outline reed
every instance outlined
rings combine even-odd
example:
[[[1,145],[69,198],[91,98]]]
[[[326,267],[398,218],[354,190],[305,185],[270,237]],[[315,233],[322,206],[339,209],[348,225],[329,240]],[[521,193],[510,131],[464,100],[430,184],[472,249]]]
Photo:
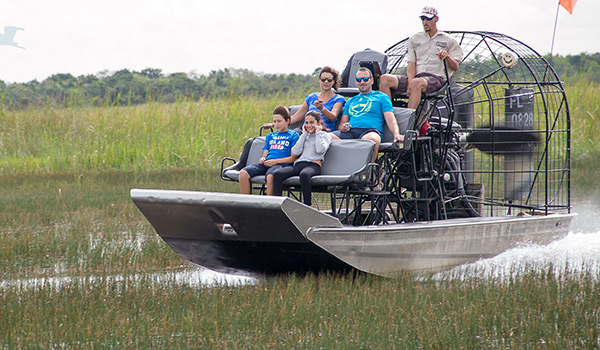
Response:
[[[271,348],[312,349],[319,348],[364,349],[398,348],[415,349],[479,349],[594,348],[598,345],[600,313],[600,285],[597,278],[591,276],[561,277],[548,273],[524,276],[506,283],[476,280],[465,282],[456,280],[436,281],[427,279],[416,282],[412,276],[407,274],[393,280],[367,276],[290,276],[268,280],[255,285],[235,287],[193,288],[179,285],[172,280],[158,284],[150,278],[130,276],[118,280],[106,275],[73,283],[58,289],[50,285],[42,285],[29,291],[2,290],[3,303],[0,307],[0,323],[5,331],[0,337],[0,344],[7,348],[98,348],[173,348],[256,349]]]
[[[236,185],[218,180],[218,173],[176,169],[137,174],[133,172],[92,172],[77,174],[2,176],[0,183],[0,264],[3,268],[0,274],[0,348],[245,348],[421,348],[425,349],[570,348],[594,348],[600,335],[597,325],[600,321],[600,282],[594,273],[554,274],[552,267],[540,272],[520,273],[508,280],[471,277],[461,278],[420,276],[407,273],[394,280],[362,275],[283,276],[248,285],[205,288],[179,282],[176,272],[192,272],[198,268],[184,262],[160,239],[132,203],[128,194],[130,187],[221,191],[236,190]]]
[[[302,101],[301,95],[279,94],[268,98],[246,97],[242,99],[234,97],[213,98],[196,100],[183,99],[171,104],[154,102],[142,105],[127,106],[75,107],[60,109],[51,107],[33,108],[17,111],[1,110],[0,126],[3,146],[0,150],[0,174],[37,173],[47,174],[71,171],[102,170],[140,171],[181,168],[199,169],[216,168],[222,157],[238,154],[246,139],[258,135],[260,125],[271,120],[273,108],[279,104],[290,105],[295,101]]]
[[[600,98],[600,84],[582,80],[580,80],[568,87],[566,89],[571,115],[572,149],[572,154],[576,159],[591,157],[597,158],[600,153]]]
[[[86,107],[78,105],[68,108],[55,108],[51,106],[14,111],[0,109],[0,174],[36,173],[41,174],[94,170],[144,171],[163,169],[216,169],[222,157],[237,155],[246,139],[257,135],[261,124],[270,120],[272,108],[279,104],[290,105],[297,104],[303,99],[304,93],[291,94],[279,94],[269,97],[243,97],[227,96],[220,98],[194,99],[182,99],[170,104],[154,102],[141,105]],[[574,160],[597,159],[600,154],[600,137],[598,119],[600,112],[600,84],[579,80],[565,88],[568,97],[571,114],[572,138],[572,156]]]
[[[571,155],[572,179],[575,186],[572,186],[574,195],[578,197],[584,197],[594,198],[600,195],[600,190],[597,184],[600,180],[600,173],[596,170],[600,168],[600,109],[600,84],[584,80],[580,80],[566,87],[567,96],[571,115]]]

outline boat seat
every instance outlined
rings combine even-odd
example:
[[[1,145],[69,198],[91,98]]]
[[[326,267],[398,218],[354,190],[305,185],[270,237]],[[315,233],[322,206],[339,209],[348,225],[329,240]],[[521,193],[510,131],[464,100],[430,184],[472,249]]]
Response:
[[[321,171],[321,175],[315,176],[311,179],[311,183],[315,186],[343,186],[353,184],[365,184],[367,181],[367,175],[374,150],[374,143],[369,140],[333,140],[325,156]],[[248,140],[243,150],[239,160],[227,168],[223,168],[223,165],[226,160],[234,160],[231,158],[223,158],[221,165],[221,179],[228,181],[239,181],[239,172],[248,164],[257,163],[262,156],[265,139],[264,137],[257,137]],[[300,184],[299,176],[295,176],[284,180],[284,186],[296,186]],[[255,184],[266,184],[266,177],[262,175],[251,177],[251,182]]]
[[[367,67],[372,71],[374,78],[374,90],[378,90],[378,79],[382,72],[386,72],[388,63],[388,59],[385,53],[382,53],[368,48],[364,50],[356,52],[351,56],[341,76],[343,91],[346,92],[346,91],[350,92],[352,88],[356,89],[356,93],[358,93],[356,82],[354,78],[359,67]],[[338,93],[343,94],[339,90]]]
[[[374,143],[369,140],[333,140],[325,156],[321,170],[321,175],[315,176],[310,179],[313,186],[341,186],[351,184],[365,184],[367,181],[367,173],[369,165],[372,160],[374,149]],[[299,176],[293,176],[284,181],[284,186],[300,186],[300,181]]]
[[[265,137],[260,137],[252,138],[247,141],[245,145],[238,161],[237,162],[232,158],[226,157],[221,160],[221,178],[226,181],[234,181],[239,182],[239,171],[243,169],[246,165],[251,164],[258,163],[260,158],[262,157]],[[234,161],[235,163],[227,168],[223,168],[225,161]]]
[[[302,119],[302,121],[292,124],[289,125],[289,129],[292,130],[293,130],[299,133],[301,132],[304,122]],[[288,108],[290,113],[290,116],[292,116],[300,109],[302,105],[293,105]]]
[[[403,135],[410,129],[411,119],[414,114],[414,110],[406,108],[394,107],[393,110],[399,129],[400,134]],[[379,152],[386,152],[403,148],[403,144],[399,143],[394,143],[393,135],[389,129],[387,123],[384,123],[383,132],[383,136],[382,141],[379,148]]]

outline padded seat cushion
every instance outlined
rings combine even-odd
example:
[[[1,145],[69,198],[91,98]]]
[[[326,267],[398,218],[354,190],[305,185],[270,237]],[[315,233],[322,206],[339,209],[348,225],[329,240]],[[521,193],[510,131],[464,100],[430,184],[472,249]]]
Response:
[[[321,171],[321,175],[316,176],[311,179],[312,184],[319,186],[328,186],[343,185],[353,183],[361,183],[365,181],[364,176],[369,163],[372,161],[374,144],[371,140],[333,140],[325,156]],[[247,158],[247,164],[257,163],[262,154],[262,148],[264,144],[264,136],[251,140],[252,144]],[[239,172],[246,164],[239,164],[239,162],[223,170],[223,176],[233,181],[239,181]],[[298,186],[300,183],[298,175],[285,180],[283,185],[292,186]],[[262,184],[266,184],[266,179],[264,175],[252,177],[251,183]]]

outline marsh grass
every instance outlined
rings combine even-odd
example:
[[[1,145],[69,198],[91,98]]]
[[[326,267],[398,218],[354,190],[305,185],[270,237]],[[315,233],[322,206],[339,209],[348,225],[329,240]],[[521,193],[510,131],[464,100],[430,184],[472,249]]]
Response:
[[[264,348],[329,349],[576,349],[599,348],[600,284],[595,273],[553,275],[551,267],[545,272],[520,273],[509,281],[486,279],[435,279],[406,273],[392,280],[362,275],[283,276],[248,285],[205,288],[178,283],[171,273],[198,269],[184,262],[160,239],[130,200],[129,191],[133,187],[236,192],[237,184],[220,181],[216,170],[221,156],[238,156],[245,139],[258,133],[257,126],[269,118],[272,109],[277,103],[290,104],[301,99],[290,95],[268,99],[179,101],[171,105],[155,103],[129,107],[77,107],[62,109],[44,108],[0,113],[0,313],[0,349],[41,348],[173,348],[260,349]],[[586,193],[586,175],[597,173],[600,143],[597,126],[598,104],[597,85],[583,84],[568,88],[573,120],[573,158],[575,187]],[[47,282],[51,278],[64,279],[64,284]],[[29,286],[19,281],[39,281]],[[154,276],[165,275],[159,283]]]
[[[571,116],[571,137],[572,141],[571,158],[573,190],[573,194],[577,197],[583,197],[596,198],[600,193],[600,188],[598,184],[600,180],[600,145],[600,84],[583,80],[579,80],[566,88]]]
[[[286,94],[267,98],[247,97],[243,99],[230,97],[194,100],[184,99],[171,104],[154,102],[142,105],[129,106],[75,107],[60,109],[49,107],[33,108],[17,111],[1,110],[0,115],[1,146],[0,151],[0,174],[40,173],[45,174],[93,170],[150,171],[148,170],[183,168],[199,169],[216,168],[223,156],[238,155],[245,141],[250,137],[258,136],[260,124],[271,121],[273,108],[278,104],[291,105],[295,101],[303,100],[301,96]]]
[[[600,281],[592,272],[555,275],[551,266],[547,271],[515,274],[508,281],[489,278],[432,278],[405,273],[395,280],[362,275],[283,276],[248,285],[205,288],[178,282],[173,273],[198,269],[183,261],[159,238],[130,201],[130,187],[227,191],[230,184],[219,180],[217,173],[186,170],[166,170],[140,174],[121,172],[63,174],[48,176],[3,176],[0,188],[3,222],[0,240],[0,260],[3,281],[14,281],[0,286],[0,348],[178,348],[251,349],[274,348],[309,349],[317,348],[362,349],[396,348],[401,349],[535,349],[596,348],[600,334]],[[63,283],[51,283],[51,278],[64,278]]]
[[[589,276],[568,278],[555,276],[550,273],[536,273],[504,283],[474,280],[466,282],[455,280],[435,282],[426,278],[416,282],[412,275],[406,274],[397,279],[384,279],[371,276],[290,276],[267,280],[255,285],[232,287],[192,288],[169,282],[158,284],[149,279],[113,281],[109,278],[101,278],[56,289],[48,286],[37,288],[26,293],[5,289],[0,292],[4,302],[1,308],[0,325],[6,331],[2,337],[2,345],[8,348],[32,347],[37,348],[161,348],[262,349],[266,348],[307,349],[549,349],[596,348],[600,334],[597,325],[600,318],[599,285],[596,277]]]
[[[2,225],[0,233],[0,262],[3,267],[0,276],[6,279],[51,275],[93,273],[100,271],[118,272],[157,269],[178,266],[183,263],[158,237],[131,201],[129,194],[130,188],[202,189],[216,191],[231,191],[230,184],[218,180],[217,172],[201,173],[190,170],[171,170],[142,174],[118,172],[46,175],[3,176],[0,185],[0,208]]]

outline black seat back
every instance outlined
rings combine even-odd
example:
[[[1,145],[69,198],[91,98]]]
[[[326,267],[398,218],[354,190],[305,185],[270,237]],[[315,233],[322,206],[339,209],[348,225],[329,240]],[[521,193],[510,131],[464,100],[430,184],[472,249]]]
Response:
[[[356,82],[354,78],[360,66],[368,67],[374,74],[374,76],[378,74],[381,75],[381,72],[385,72],[387,68],[387,56],[383,53],[374,50],[368,49],[354,53],[349,60],[342,74],[342,87],[356,87]],[[375,77],[377,80],[378,76]]]

